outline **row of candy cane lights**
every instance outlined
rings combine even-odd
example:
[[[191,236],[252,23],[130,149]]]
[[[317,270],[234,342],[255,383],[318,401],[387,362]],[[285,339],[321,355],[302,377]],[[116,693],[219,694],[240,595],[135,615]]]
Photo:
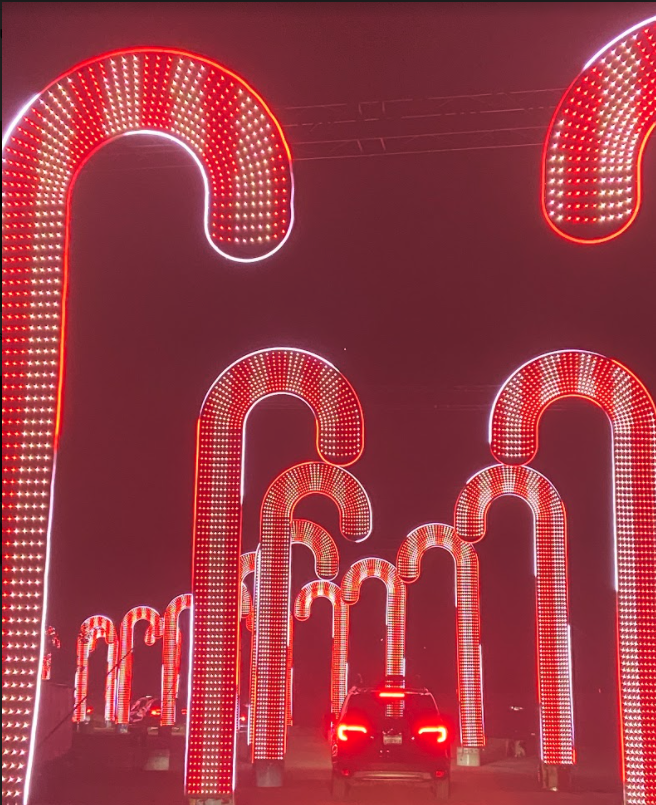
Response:
[[[335,541],[322,526],[307,520],[292,520],[292,544],[304,544],[313,552],[318,579],[302,587],[292,608],[297,619],[306,620],[317,597],[332,601],[333,615],[330,700],[333,713],[339,713],[347,689],[349,606],[357,602],[362,582],[367,578],[379,578],[387,588],[385,675],[404,676],[405,668],[406,591],[402,581],[410,584],[418,578],[424,551],[441,546],[454,558],[456,582],[456,627],[461,736],[463,746],[478,747],[485,745],[480,644],[480,609],[477,556],[474,547],[461,539],[450,525],[428,524],[413,530],[404,540],[397,554],[397,566],[375,556],[358,561],[345,573],[341,587],[331,582],[338,573],[339,554]],[[530,468],[495,465],[475,475],[463,489],[456,507],[456,519],[466,535],[477,534],[484,526],[479,524],[491,499],[508,493],[522,498],[532,509],[535,520],[536,555],[542,558],[536,570],[538,645],[543,761],[565,765],[574,761],[571,697],[569,693],[570,666],[569,635],[567,627],[566,542],[564,505],[546,478]],[[127,724],[131,694],[133,630],[139,619],[149,622],[144,641],[151,646],[158,637],[163,637],[161,725],[174,725],[181,656],[180,612],[191,607],[190,593],[173,598],[162,617],[151,607],[136,607],[126,614],[117,633],[110,619],[97,615],[83,622],[78,639],[78,662],[75,721],[84,721],[86,713],[88,658],[98,636],[108,642],[105,700],[105,720]],[[240,556],[241,614],[249,630],[257,629],[254,603],[244,581],[257,570],[258,550]],[[291,676],[293,641],[290,626],[287,660],[286,706],[287,723],[291,723]],[[271,488],[276,490],[302,468],[297,466],[283,473]],[[251,720],[251,743],[259,727]],[[256,684],[252,674],[250,696],[253,701]],[[312,470],[322,472],[321,464]]]
[[[484,745],[477,554],[471,543],[485,537],[487,509],[498,496],[515,495],[530,505],[534,520],[537,644],[542,760],[553,765],[575,763],[568,608],[566,515],[563,502],[552,484],[542,474],[523,464],[502,463],[481,470],[467,482],[456,500],[453,526],[430,523],[411,532],[398,550],[397,567],[377,557],[360,560],[347,571],[339,588],[327,581],[314,581],[300,592],[293,609],[300,619],[309,615],[311,601],[320,594],[333,600],[335,621],[332,683],[335,708],[343,696],[348,627],[347,606],[357,601],[362,580],[377,577],[388,586],[386,673],[404,674],[405,583],[417,579],[424,551],[437,546],[449,551],[455,560],[457,599],[457,653],[462,745],[472,747]],[[621,364],[597,354],[573,350],[546,354],[522,366],[504,385],[495,401],[490,424],[492,453],[508,462],[530,461],[537,451],[537,429],[542,412],[558,398],[574,396],[594,401],[608,414],[613,432],[617,556],[618,632],[622,742],[627,802],[654,802],[655,675],[654,584],[656,565],[656,420],[653,400],[638,379]],[[293,520],[295,505],[308,494],[324,494],[338,506],[341,532],[346,538],[365,539],[371,531],[371,513],[367,496],[356,478],[340,466],[311,461],[286,470],[269,487],[262,506],[259,549],[234,561],[236,590],[248,572],[255,572],[251,693],[253,714],[251,733],[254,760],[283,759],[289,708],[290,633],[290,550],[294,541],[303,542],[313,549],[318,575],[334,575],[337,556],[333,541],[315,524]],[[351,395],[351,411],[358,398],[336,369],[313,355],[271,349],[237,362],[219,378],[206,400],[205,410],[217,411],[227,388],[243,413],[269,393],[293,393],[308,401],[318,417],[318,449],[340,456],[340,439],[330,439],[321,425],[339,426],[342,417],[328,418],[319,388],[307,379],[321,377],[323,389],[330,388],[332,397]],[[213,641],[217,657],[237,660],[237,642]],[[234,738],[234,688],[227,720],[217,719]],[[248,595],[235,595],[237,618],[247,613]],[[195,686],[192,680],[190,728],[193,732]],[[243,428],[244,414],[226,419]],[[234,377],[246,378],[251,397]],[[195,602],[194,631],[202,620]],[[171,640],[179,646],[177,627],[171,627]],[[346,435],[363,432],[351,422]],[[202,447],[204,432],[202,415],[198,441]],[[198,459],[202,492],[202,448]],[[196,684],[204,688],[193,669]],[[251,363],[257,360],[261,373]]]

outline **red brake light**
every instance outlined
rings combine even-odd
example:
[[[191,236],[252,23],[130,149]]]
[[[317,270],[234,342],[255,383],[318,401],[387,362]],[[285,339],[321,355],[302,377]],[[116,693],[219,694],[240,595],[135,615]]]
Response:
[[[150,711],[150,715],[155,716],[160,716],[161,714],[161,709],[157,707],[153,707]]]
[[[93,705],[92,707],[91,705],[87,707],[87,713],[91,714],[92,712],[93,714],[94,710]]]
[[[378,693],[379,698],[400,699],[404,699],[406,695],[404,691],[394,690],[383,690]]]
[[[184,715],[188,714],[187,713],[187,709],[186,708],[182,708],[181,710],[181,714]]]
[[[427,734],[435,734],[437,743],[443,743],[447,740],[448,736],[448,732],[447,728],[443,724],[438,726],[427,726],[421,727],[418,731],[418,735]]]
[[[336,731],[338,740],[343,741],[348,741],[348,733],[351,732],[366,734],[368,729],[362,725],[347,724],[341,723],[337,727],[337,731]]]

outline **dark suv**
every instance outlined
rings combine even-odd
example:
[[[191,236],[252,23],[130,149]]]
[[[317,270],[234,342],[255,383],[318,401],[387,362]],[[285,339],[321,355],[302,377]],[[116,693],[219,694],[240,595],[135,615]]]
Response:
[[[333,799],[345,800],[352,784],[374,782],[403,782],[429,785],[436,799],[443,801],[449,798],[450,778],[450,754],[451,738],[433,697],[426,689],[382,686],[376,688],[368,687],[354,687],[348,693],[340,714],[331,726],[330,735],[333,768],[332,785]]]

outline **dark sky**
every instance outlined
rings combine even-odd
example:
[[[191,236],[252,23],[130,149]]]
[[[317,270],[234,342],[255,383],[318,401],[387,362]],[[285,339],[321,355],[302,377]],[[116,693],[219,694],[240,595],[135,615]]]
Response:
[[[54,676],[72,681],[75,634],[84,617],[102,611],[119,621],[129,607],[147,603],[162,609],[173,596],[189,589],[195,420],[207,388],[228,363],[257,348],[292,345],[316,352],[339,366],[361,395],[367,426],[366,454],[353,469],[373,499],[375,530],[367,544],[341,545],[343,567],[369,553],[393,560],[400,541],[414,526],[431,521],[451,522],[456,493],[468,477],[492,461],[486,439],[488,413],[498,387],[517,366],[542,352],[569,347],[594,350],[623,361],[655,392],[656,144],[648,144],[644,161],[646,194],[641,214],[621,239],[588,248],[562,241],[547,227],[539,210],[539,147],[296,163],[296,227],[286,246],[270,260],[248,268],[222,261],[203,236],[201,181],[186,154],[165,148],[137,155],[121,140],[106,147],[83,169],[74,194],[67,367],[53,534],[50,620],[61,632],[63,646]],[[656,11],[654,3],[239,4],[221,3],[4,3],[3,117],[9,121],[28,97],[83,59],[132,44],[175,46],[210,57],[243,76],[277,110],[285,106],[566,87],[591,55],[617,34]],[[536,466],[556,484],[565,499],[570,518],[571,600],[579,739],[590,741],[599,724],[616,719],[609,428],[601,412],[574,400],[546,414]],[[499,731],[509,704],[535,705],[534,632],[531,519],[521,501],[504,500],[492,507],[489,535],[481,545],[484,663],[490,732]],[[455,709],[453,570],[448,554],[433,551],[420,582],[409,588],[408,671],[421,675],[447,709]],[[259,503],[270,480],[291,463],[315,457],[312,418],[302,404],[277,400],[261,405],[249,419],[244,550],[255,546]],[[328,609],[323,603],[309,622],[297,626],[296,672],[299,715],[317,717],[311,678],[318,673],[327,687]],[[377,675],[382,663],[382,586],[369,582],[353,615],[351,670]],[[141,649],[136,666],[135,695],[154,683],[158,651]],[[298,509],[335,530],[337,516],[323,500]],[[312,562],[296,548],[295,588],[310,578]]]

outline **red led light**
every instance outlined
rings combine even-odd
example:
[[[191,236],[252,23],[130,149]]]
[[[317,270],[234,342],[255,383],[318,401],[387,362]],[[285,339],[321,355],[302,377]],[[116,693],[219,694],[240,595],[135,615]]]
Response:
[[[182,636],[179,626],[179,617],[182,612],[191,608],[192,604],[192,594],[182,594],[173,599],[166,608],[162,617],[163,625],[161,709],[161,726],[171,726],[175,724],[176,718],[175,704],[179,689],[179,682],[182,646]]]
[[[43,657],[41,676],[41,680],[49,680],[51,677],[52,661],[52,652],[61,648],[61,642],[58,634],[53,626],[48,626],[46,630],[46,648]]]
[[[405,692],[399,691],[385,690],[387,691],[382,691],[378,692],[379,698],[390,699],[405,699]]]
[[[530,506],[534,519],[536,598],[537,653],[542,761],[549,764],[573,764],[575,760],[574,750],[571,655],[568,599],[566,515],[564,505],[556,489],[544,476],[529,467],[496,465],[480,471],[469,480],[459,494],[455,508],[455,525],[458,536],[465,540],[478,541],[485,536],[488,510],[493,501],[502,496],[511,495],[523,500]]]
[[[105,616],[96,615],[86,619],[81,625],[77,641],[77,665],[74,689],[74,700],[75,704],[73,718],[74,723],[84,722],[89,708],[87,704],[88,688],[88,673],[89,655],[95,650],[98,639],[103,639],[107,644],[107,672],[105,678],[105,721],[109,723],[114,722],[116,718],[116,693],[118,650],[118,639],[115,627],[112,621]]]
[[[244,357],[225,370],[209,390],[202,408],[198,428],[193,567],[193,647],[190,708],[188,730],[186,787],[188,796],[200,799],[231,796],[236,758],[234,754],[239,655],[241,514],[244,430],[248,414],[258,401],[275,394],[289,394],[302,400],[311,408],[316,420],[317,448],[322,459],[333,465],[349,465],[359,458],[364,445],[363,418],[359,400],[348,382],[329,362],[299,349],[267,349]],[[273,712],[276,752],[280,745],[280,728],[284,737],[284,709]],[[289,621],[289,600],[285,603],[286,620],[274,623],[275,638],[286,637]],[[280,665],[286,670],[286,640],[283,656],[275,658],[274,675],[284,686],[284,670],[279,677]],[[279,566],[274,567],[276,581],[288,570],[289,550]],[[282,548],[278,544],[267,549],[265,578],[270,572],[268,565],[270,550],[276,557]],[[259,602],[261,596],[258,582],[255,589],[255,607],[260,612],[267,608]],[[287,542],[288,527],[282,530]]]
[[[530,462],[537,454],[539,425],[543,413],[554,401],[567,397],[577,397],[591,401],[605,412],[610,421],[613,444],[613,471],[616,565],[620,718],[625,788],[625,802],[629,805],[654,804],[656,800],[656,609],[654,602],[656,571],[656,411],[653,400],[638,378],[618,362],[595,353],[568,350],[543,355],[520,367],[504,384],[495,401],[490,422],[490,445],[496,459],[511,464]]]
[[[542,208],[548,224],[562,237],[580,243],[596,244],[617,237],[631,225],[641,206],[642,158],[645,146],[656,124],[656,16],[625,32],[594,56],[568,89],[554,115],[546,139],[542,163]]]
[[[336,734],[339,741],[347,741],[349,738],[349,734],[355,733],[356,734],[367,734],[368,730],[364,725],[360,725],[340,723],[337,727]]]
[[[448,731],[446,727],[442,725],[436,726],[427,726],[421,727],[418,731],[418,735],[430,734],[435,736],[437,743],[443,743],[447,741],[448,735]]]
[[[473,748],[485,746],[485,736],[483,714],[481,656],[480,641],[480,604],[478,556],[473,546],[459,538],[452,527],[437,523],[421,525],[408,534],[397,552],[397,565],[400,577],[408,585],[418,579],[424,553],[431,548],[441,548],[449,552],[455,563],[457,667],[461,739],[462,747]]]
[[[146,645],[153,646],[158,639],[162,638],[164,625],[163,620],[154,608],[147,606],[139,606],[130,610],[123,618],[119,633],[120,653],[118,669],[117,698],[117,723],[122,724],[128,724],[131,701],[133,664],[133,653],[134,627],[141,619],[148,623],[144,638]]]
[[[366,538],[371,530],[371,511],[369,501],[361,484],[345,469],[318,462],[307,462],[286,470],[271,484],[264,498],[261,511],[261,541],[256,564],[256,623],[254,635],[253,746],[253,760],[282,760],[285,754],[286,724],[289,716],[290,630],[290,551],[292,543],[293,515],[296,505],[304,498],[313,494],[325,495],[336,504],[340,517],[340,531],[346,538],[358,541]],[[327,561],[331,551],[314,561]]]
[[[279,125],[262,99],[238,76],[207,59],[175,49],[139,48],[102,55],[79,65],[52,83],[24,107],[3,138],[3,495],[4,570],[3,615],[6,638],[21,649],[3,657],[4,695],[11,696],[14,685],[21,685],[21,700],[7,700],[3,715],[3,762],[6,773],[3,794],[8,802],[21,803],[28,798],[34,748],[36,702],[40,696],[41,654],[45,654],[44,591],[54,463],[61,421],[65,347],[66,291],[69,277],[71,191],[81,167],[104,144],[124,134],[143,133],[170,139],[185,149],[200,169],[205,191],[205,232],[211,247],[230,260],[249,262],[271,256],[286,240],[293,225],[293,180],[289,150]],[[193,763],[189,768],[195,787],[199,776],[215,778],[216,767],[211,763],[199,768]],[[217,793],[211,782],[208,794]]]

